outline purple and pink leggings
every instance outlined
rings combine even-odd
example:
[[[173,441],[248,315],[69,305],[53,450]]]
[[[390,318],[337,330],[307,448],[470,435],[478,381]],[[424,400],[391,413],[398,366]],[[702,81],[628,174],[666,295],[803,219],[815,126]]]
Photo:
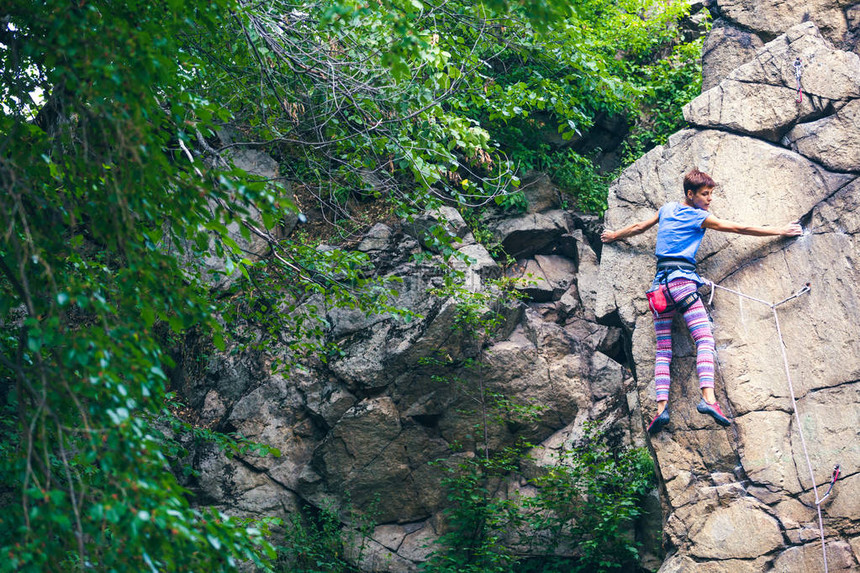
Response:
[[[714,371],[715,345],[710,322],[705,308],[701,300],[697,300],[683,315],[688,328],[696,344],[696,364],[700,388],[714,388]],[[657,401],[668,400],[670,383],[670,365],[672,357],[672,323],[676,310],[673,308],[654,317],[656,340],[655,380]],[[676,279],[669,282],[669,288],[674,300],[680,300],[697,289],[697,284],[693,281],[685,279]]]

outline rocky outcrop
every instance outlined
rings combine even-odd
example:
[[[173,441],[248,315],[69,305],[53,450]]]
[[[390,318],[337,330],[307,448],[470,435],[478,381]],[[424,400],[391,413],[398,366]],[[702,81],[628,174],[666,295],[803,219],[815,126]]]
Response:
[[[531,186],[529,211],[518,217],[498,217],[485,220],[486,232],[520,258],[507,272],[526,299],[502,304],[493,281],[504,273],[455,210],[444,206],[398,226],[376,225],[358,242],[357,249],[368,254],[379,274],[401,277],[397,304],[417,314],[413,321],[335,308],[326,313],[328,342],[338,349],[324,362],[311,362],[286,373],[271,374],[270,357],[245,354],[211,357],[196,382],[177,383],[206,426],[237,432],[278,449],[281,457],[244,454],[229,458],[214,448],[196,449],[191,464],[202,472],[185,483],[205,503],[237,515],[285,517],[305,505],[336,508],[348,524],[350,510],[370,514],[377,524],[360,554],[362,568],[369,571],[412,571],[433,549],[433,541],[446,530],[442,512],[450,504],[442,481],[449,466],[486,447],[495,452],[523,439],[539,445],[531,456],[536,464],[556,464],[558,451],[578,437],[586,420],[601,420],[622,443],[645,443],[638,417],[630,414],[637,404],[632,378],[622,365],[624,351],[620,328],[597,323],[594,310],[599,276],[598,259],[587,238],[594,221],[555,208],[558,193],[545,179]],[[495,310],[502,320],[492,338],[475,337],[475,327],[462,323],[458,303],[473,295],[479,314]],[[535,415],[523,420],[510,416],[482,427],[487,416],[500,417],[492,396],[505,396],[514,404],[534,408]],[[441,299],[434,293],[448,270],[461,271],[462,295]],[[456,251],[445,264],[440,256],[417,264],[412,254],[444,249],[438,238],[448,236]],[[652,541],[646,548],[653,562],[660,550]]]
[[[757,50],[765,43],[796,25],[808,22],[816,24],[824,38],[840,50],[860,52],[860,4],[852,0],[816,0],[804,2],[785,2],[781,0],[711,0],[706,2],[715,21],[705,43],[703,57],[703,90],[706,91],[715,86],[731,72],[754,57]]]
[[[694,410],[698,395],[694,349],[687,334],[675,336],[670,403],[672,423],[650,441],[662,476],[666,547],[672,551],[660,571],[823,571],[814,494],[799,435],[802,428],[819,492],[829,483],[832,468],[839,463],[845,476],[822,506],[830,571],[856,570],[858,562],[860,447],[857,430],[860,425],[860,344],[856,336],[860,274],[855,263],[860,254],[858,197],[860,193],[856,109],[860,102],[860,57],[832,46],[811,22],[795,26],[760,49],[753,58],[687,106],[685,116],[696,127],[678,133],[629,167],[611,188],[605,226],[612,229],[650,216],[662,203],[682,197],[681,178],[694,166],[712,175],[720,184],[710,208],[716,217],[754,224],[782,224],[798,219],[806,226],[803,237],[788,239],[767,239],[708,232],[699,253],[701,275],[717,283],[768,301],[781,301],[810,281],[811,292],[776,308],[803,428],[797,427],[771,307],[717,290],[712,311],[718,357],[717,395],[734,418],[734,425],[723,430]],[[597,319],[618,315],[632,341],[632,358],[644,420],[653,416],[653,325],[642,295],[653,274],[653,234],[646,234],[603,248],[596,304]],[[768,30],[777,30],[776,16],[761,16],[735,2],[718,2],[723,13],[759,25],[757,18],[773,19]],[[808,63],[803,74],[804,102],[794,101],[792,63],[797,56]],[[837,17],[827,28],[829,35],[843,30]],[[784,18],[795,17],[786,3]],[[759,2],[762,11],[771,3]]]
[[[860,55],[836,49],[818,34],[814,24],[808,23],[793,28],[758,51],[753,59],[734,70],[715,87],[707,91],[685,107],[684,118],[695,126],[725,129],[773,141],[779,141],[782,135],[793,125],[828,115],[860,96]],[[803,95],[798,102],[794,62],[799,59],[803,63],[801,84]]]

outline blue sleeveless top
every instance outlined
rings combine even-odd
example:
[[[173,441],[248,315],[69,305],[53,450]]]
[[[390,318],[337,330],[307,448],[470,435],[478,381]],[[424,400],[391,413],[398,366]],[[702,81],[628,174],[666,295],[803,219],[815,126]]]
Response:
[[[655,253],[658,259],[668,257],[685,260],[692,264],[696,264],[695,257],[704,235],[706,229],[700,225],[711,215],[708,211],[684,205],[677,202],[671,202],[662,206],[658,213],[659,218],[657,239]],[[685,278],[695,281],[700,285],[705,283],[694,271],[690,270],[676,269],[669,272],[668,281],[677,278]],[[654,283],[661,281],[667,271],[658,271]]]

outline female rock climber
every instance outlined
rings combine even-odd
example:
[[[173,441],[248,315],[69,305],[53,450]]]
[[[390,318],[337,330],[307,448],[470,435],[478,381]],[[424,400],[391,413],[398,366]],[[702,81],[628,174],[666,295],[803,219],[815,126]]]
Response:
[[[728,426],[731,422],[722,412],[714,394],[714,369],[715,347],[709,318],[696,290],[705,283],[696,272],[695,256],[706,229],[755,236],[797,236],[803,232],[799,223],[790,223],[780,227],[761,227],[744,225],[719,219],[708,212],[716,182],[708,175],[694,168],[683,179],[684,201],[666,203],[649,219],[628,226],[618,231],[604,231],[600,238],[605,244],[639,234],[658,224],[656,247],[657,269],[652,286],[667,285],[672,300],[664,312],[654,312],[656,339],[655,375],[657,414],[648,426],[648,433],[658,433],[669,421],[668,403],[672,352],[671,324],[677,309],[681,310],[688,328],[696,344],[696,366],[702,397],[696,408],[700,413],[712,416],[719,425]]]

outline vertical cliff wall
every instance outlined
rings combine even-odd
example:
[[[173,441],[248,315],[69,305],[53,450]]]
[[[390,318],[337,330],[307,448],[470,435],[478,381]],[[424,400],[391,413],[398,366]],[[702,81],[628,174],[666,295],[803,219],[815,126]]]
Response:
[[[488,447],[494,453],[523,440],[537,445],[522,473],[534,472],[535,464],[557,464],[559,453],[580,437],[586,421],[600,420],[617,444],[644,443],[640,416],[631,414],[636,404],[633,380],[625,370],[620,327],[597,323],[593,305],[599,289],[597,257],[587,239],[595,224],[560,209],[558,191],[544,178],[528,182],[529,213],[487,220],[484,227],[519,261],[511,270],[526,298],[521,302],[501,304],[488,280],[501,277],[503,270],[474,238],[457,210],[444,207],[407,225],[375,225],[355,248],[368,254],[378,275],[402,277],[396,304],[417,314],[412,321],[337,308],[326,310],[327,340],[335,349],[324,361],[309,361],[291,371],[273,374],[269,364],[276,356],[249,353],[217,354],[205,361],[181,360],[172,377],[201,425],[240,434],[279,449],[281,457],[242,454],[229,458],[215,447],[189,447],[193,453],[186,462],[200,472],[185,482],[201,502],[234,515],[285,518],[307,507],[334,509],[348,525],[350,511],[368,514],[375,524],[368,538],[362,539],[361,568],[367,571],[414,571],[434,548],[433,542],[448,529],[443,511],[451,504],[443,482],[447,469]],[[441,224],[457,239],[456,249],[473,262],[468,266],[455,256],[450,263],[463,272],[462,291],[479,314],[494,308],[502,324],[491,340],[484,341],[462,324],[458,308],[463,298],[441,296],[435,291],[445,284],[440,257],[416,263],[415,254],[429,255],[418,239],[434,224]],[[517,476],[491,484],[498,496],[529,495],[527,479]],[[659,565],[659,524],[651,524],[643,538],[649,565]],[[533,408],[534,415],[523,420],[492,407],[493,395],[509,399],[512,406]],[[648,498],[646,511],[660,519],[656,498]],[[307,301],[324,310],[324,300]]]
[[[822,506],[830,571],[856,570],[860,553],[860,339],[855,335],[860,314],[859,228],[860,218],[860,56],[837,48],[823,36],[813,21],[792,27],[766,44],[683,110],[692,128],[678,133],[628,168],[611,188],[605,226],[613,229],[650,216],[662,203],[682,198],[681,177],[694,167],[711,174],[719,184],[710,211],[721,218],[754,224],[781,224],[800,219],[806,230],[800,238],[755,238],[708,231],[699,253],[701,275],[715,282],[768,301],[781,301],[810,281],[812,291],[777,308],[816,484],[826,489],[834,465],[840,463],[844,476]],[[824,571],[812,485],[793,413],[772,308],[717,290],[712,310],[718,358],[717,395],[735,420],[725,430],[694,410],[699,397],[693,346],[682,325],[676,324],[670,405],[672,421],[665,431],[649,439],[662,477],[666,544],[672,552],[660,571]],[[645,420],[653,415],[654,326],[643,295],[653,275],[654,232],[603,248],[596,312],[598,318],[617,312],[631,337],[638,393]],[[784,19],[792,19],[788,4],[780,3],[779,18],[764,15],[765,3],[718,2],[722,14],[774,35]],[[823,28],[828,35],[847,36],[843,6],[831,5]],[[802,101],[796,95],[795,60],[801,60]]]

